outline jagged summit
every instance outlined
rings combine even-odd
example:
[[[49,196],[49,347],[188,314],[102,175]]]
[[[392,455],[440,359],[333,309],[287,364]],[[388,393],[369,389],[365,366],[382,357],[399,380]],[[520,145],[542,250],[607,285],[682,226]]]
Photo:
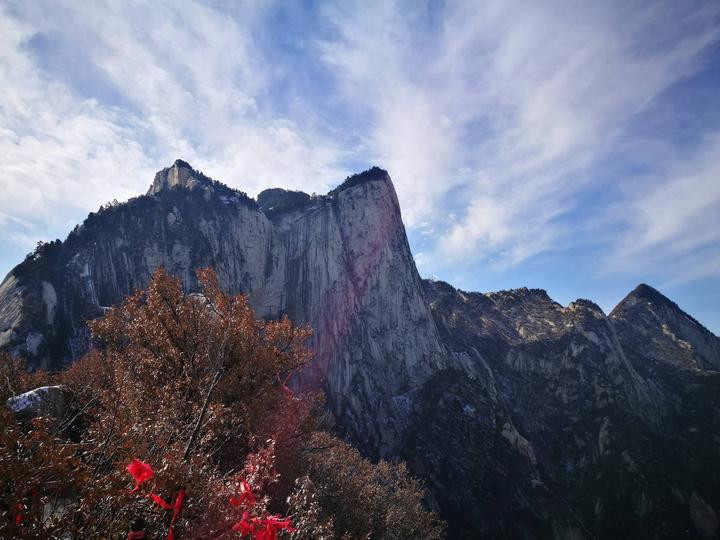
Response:
[[[485,293],[486,296],[496,302],[511,302],[534,303],[548,305],[554,305],[561,306],[557,302],[550,297],[545,289],[535,288],[522,287],[512,289],[496,291]]]
[[[641,283],[628,294],[627,298],[633,298],[644,299],[648,301],[653,302],[669,304],[677,308],[677,305],[661,293],[656,289],[644,283]]]
[[[568,307],[579,306],[604,314],[603,310],[598,304],[593,301],[589,299],[583,298],[578,298],[570,303]]]
[[[177,187],[181,187],[192,190],[198,187],[204,188],[206,192],[211,193],[220,187],[224,191],[232,191],[244,194],[217,181],[196,170],[187,162],[181,159],[176,159],[172,165],[157,172],[146,195],[152,196]],[[300,191],[287,190],[282,188],[270,188],[261,192],[256,199],[258,207],[267,215],[275,215],[281,212],[302,208],[312,198],[307,193]],[[328,192],[327,196],[332,197],[349,188],[373,181],[383,181],[392,183],[387,170],[374,166],[367,170],[347,177],[340,185]]]
[[[654,305],[658,307],[662,307],[690,321],[706,332],[712,333],[698,321],[679,307],[679,305],[651,286],[644,283],[641,283],[619,302],[609,315],[610,318],[615,317],[622,316],[622,313],[639,303]]]
[[[194,170],[190,164],[178,158],[171,166],[163,169],[156,174],[154,180],[147,193],[149,195],[154,195],[177,186],[184,187],[190,189],[202,184],[208,185],[212,185],[212,180],[201,173]]]
[[[178,158],[179,159],[176,159],[173,165],[174,166],[182,167],[185,168],[193,170],[192,166],[187,162],[183,160]]]
[[[628,350],[636,350],[636,356],[644,362],[648,359],[652,359],[661,364],[683,369],[720,370],[720,339],[694,318],[681,309],[678,305],[655,289],[645,284],[640,284],[623,299],[612,311],[609,316],[621,340]],[[638,336],[653,336],[652,340],[642,339]]]

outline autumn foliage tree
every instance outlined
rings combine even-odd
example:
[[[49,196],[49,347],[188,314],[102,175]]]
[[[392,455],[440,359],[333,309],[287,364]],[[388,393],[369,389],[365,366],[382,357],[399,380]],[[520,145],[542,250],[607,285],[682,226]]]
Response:
[[[300,538],[398,538],[440,538],[443,529],[434,515],[421,508],[422,486],[410,478],[403,466],[384,463],[373,465],[348,446],[328,434],[318,433],[315,419],[323,404],[319,396],[294,394],[286,385],[287,378],[311,360],[305,343],[310,334],[309,328],[293,326],[286,317],[268,322],[257,318],[244,296],[223,294],[211,269],[197,272],[201,293],[185,293],[179,281],[158,268],[145,290],[138,291],[89,325],[96,345],[87,355],[56,378],[70,397],[63,418],[38,418],[29,425],[17,422],[5,409],[0,416],[4,433],[0,441],[0,479],[5,495],[0,534],[20,537],[125,538],[131,524],[148,532],[148,537],[161,537],[171,528],[175,538],[250,537],[255,523],[277,524],[286,514],[295,524],[271,533]],[[136,459],[154,471],[135,488],[125,467]],[[44,375],[22,375],[19,370],[5,379],[17,381],[11,393],[28,389]],[[237,494],[250,490],[253,503]]]

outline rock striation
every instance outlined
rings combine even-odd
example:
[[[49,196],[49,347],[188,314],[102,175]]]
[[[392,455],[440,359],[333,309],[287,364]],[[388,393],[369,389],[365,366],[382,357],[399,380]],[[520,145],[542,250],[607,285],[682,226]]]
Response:
[[[350,178],[324,196],[269,188],[255,199],[215,181],[180,160],[157,174],[147,194],[94,212],[64,240],[42,245],[0,283],[0,347],[27,358],[32,367],[60,369],[84,353],[90,344],[86,322],[146,283],[153,270],[162,264],[190,290],[197,290],[194,269],[212,265],[224,290],[246,294],[260,316],[272,318],[284,314],[313,328],[314,364],[295,377],[296,386],[324,390],[338,430],[371,457],[403,457],[428,486],[428,501],[448,520],[450,538],[640,538],[717,537],[720,495],[720,340],[667,298],[647,285],[639,285],[607,317],[595,303],[581,299],[563,307],[538,288],[486,293],[464,292],[442,281],[420,280],[409,248],[395,191],[387,173],[376,167]]]

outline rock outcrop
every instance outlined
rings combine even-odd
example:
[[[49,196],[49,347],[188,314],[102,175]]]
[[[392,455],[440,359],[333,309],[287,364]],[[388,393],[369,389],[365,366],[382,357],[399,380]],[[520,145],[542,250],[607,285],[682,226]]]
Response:
[[[66,408],[66,392],[62,386],[43,386],[10,398],[6,401],[6,407],[13,412],[17,419],[26,421],[36,417],[48,415],[58,418],[62,418]]]
[[[314,363],[294,379],[296,386],[324,389],[337,429],[370,456],[402,457],[429,486],[429,502],[449,521],[450,538],[669,538],[717,535],[720,500],[720,340],[652,287],[640,285],[607,316],[588,299],[561,306],[541,290],[521,289],[484,294],[460,291],[443,282],[420,280],[408,245],[394,188],[387,173],[377,167],[352,177],[324,196],[269,188],[253,200],[178,161],[157,174],[147,194],[91,215],[64,240],[42,245],[0,283],[0,347],[27,358],[33,367],[62,368],[85,352],[90,344],[86,322],[146,283],[154,268],[162,264],[190,290],[196,290],[195,268],[213,266],[225,291],[246,293],[259,315],[272,318],[284,314],[313,328]]]
[[[720,339],[689,315],[683,311],[673,302],[648,285],[641,284],[619,303],[609,315],[625,347],[637,361],[638,368],[649,373],[656,367],[667,366],[696,370],[707,370],[720,371]]]

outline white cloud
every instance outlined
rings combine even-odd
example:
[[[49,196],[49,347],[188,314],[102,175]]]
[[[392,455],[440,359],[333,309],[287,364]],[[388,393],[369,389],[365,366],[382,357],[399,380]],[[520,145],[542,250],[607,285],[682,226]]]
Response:
[[[0,203],[7,220],[16,220],[53,227],[57,226],[66,210],[84,208],[112,198],[130,194],[134,175],[143,174],[147,178],[149,168],[142,148],[132,137],[132,128],[120,122],[116,111],[102,107],[93,99],[79,99],[72,95],[65,86],[41,76],[23,47],[32,34],[30,27],[17,23],[0,12],[0,47],[2,59],[0,63],[0,78],[3,82],[0,104],[0,174],[3,188]]]
[[[337,165],[344,152],[328,137],[279,114],[261,103],[268,90],[267,74],[273,67],[265,64],[251,33],[266,5],[235,6],[232,16],[193,1],[152,3],[132,2],[66,2],[12,3],[0,8],[0,78],[2,85],[0,104],[0,172],[2,179],[0,201],[5,217],[0,223],[7,235],[24,244],[33,237],[45,239],[66,234],[68,220],[75,221],[107,200],[127,198],[144,192],[158,169],[181,157],[213,177],[253,194],[271,185],[320,192],[343,178],[348,172]],[[14,232],[12,218],[30,222],[30,228],[22,234]],[[95,77],[80,88],[71,74]],[[47,40],[46,50],[33,50],[37,37]]]
[[[702,278],[720,276],[720,133],[706,140],[701,150],[687,161],[667,163],[667,177],[655,179],[655,185],[640,194],[632,193],[632,201],[623,217],[627,222],[627,230],[616,242],[605,265],[605,272],[651,271],[660,269],[663,274],[668,276],[666,284],[675,284]]]
[[[705,275],[720,275],[717,258],[712,256],[715,222],[697,215],[712,215],[716,168],[707,156],[695,168],[681,168],[682,161],[718,150],[713,136],[692,156],[665,142],[659,160],[656,142],[628,132],[628,127],[653,108],[669,88],[700,70],[706,51],[720,39],[720,3],[662,2],[457,2],[343,2],[321,6],[290,57],[267,53],[284,40],[283,28],[269,27],[267,14],[284,6],[270,2],[232,4],[219,10],[193,0],[170,2],[7,2],[0,7],[0,179],[0,226],[5,236],[32,249],[31,239],[63,235],[78,218],[107,200],[143,193],[156,170],[180,156],[208,174],[253,195],[270,185],[323,193],[350,172],[345,164],[373,162],[391,171],[406,222],[422,240],[421,260],[432,272],[448,266],[513,265],[569,242],[600,239],[626,268],[646,260],[675,273]],[[572,214],[599,183],[618,194],[617,213],[625,232],[620,241],[601,231],[608,221]],[[624,192],[620,178],[599,178],[596,164],[628,151],[653,173]],[[328,83],[301,86],[278,99],[278,72],[300,81],[319,74]],[[662,218],[671,211],[670,199],[680,200],[677,217]]]
[[[451,2],[442,13],[442,25],[433,28],[422,16],[428,6],[415,3],[348,4],[330,14],[339,35],[323,45],[326,61],[332,66],[350,101],[364,105],[375,120],[366,141],[370,153],[389,168],[398,190],[404,215],[412,227],[429,220],[447,232],[437,241],[438,260],[477,265],[490,261],[512,266],[533,255],[566,243],[572,231],[558,219],[575,209],[583,189],[599,179],[592,174],[592,165],[622,149],[626,129],[638,114],[652,108],[656,99],[674,84],[698,70],[703,53],[720,38],[720,26],[712,22],[720,15],[720,4],[625,3],[519,2]],[[449,206],[459,213],[458,222],[450,225],[444,217]]]
[[[345,3],[328,10],[325,15],[339,33],[337,38],[320,44],[324,59],[333,70],[340,87],[350,102],[371,114],[371,127],[365,137],[365,145],[371,159],[389,170],[398,192],[405,221],[411,226],[432,215],[439,209],[438,199],[462,179],[450,173],[462,124],[458,123],[460,103],[453,105],[443,85],[434,86],[430,66],[423,66],[425,52],[431,54],[425,41],[433,38],[423,35],[424,29],[420,21],[424,7],[420,2],[401,5],[393,2]]]

